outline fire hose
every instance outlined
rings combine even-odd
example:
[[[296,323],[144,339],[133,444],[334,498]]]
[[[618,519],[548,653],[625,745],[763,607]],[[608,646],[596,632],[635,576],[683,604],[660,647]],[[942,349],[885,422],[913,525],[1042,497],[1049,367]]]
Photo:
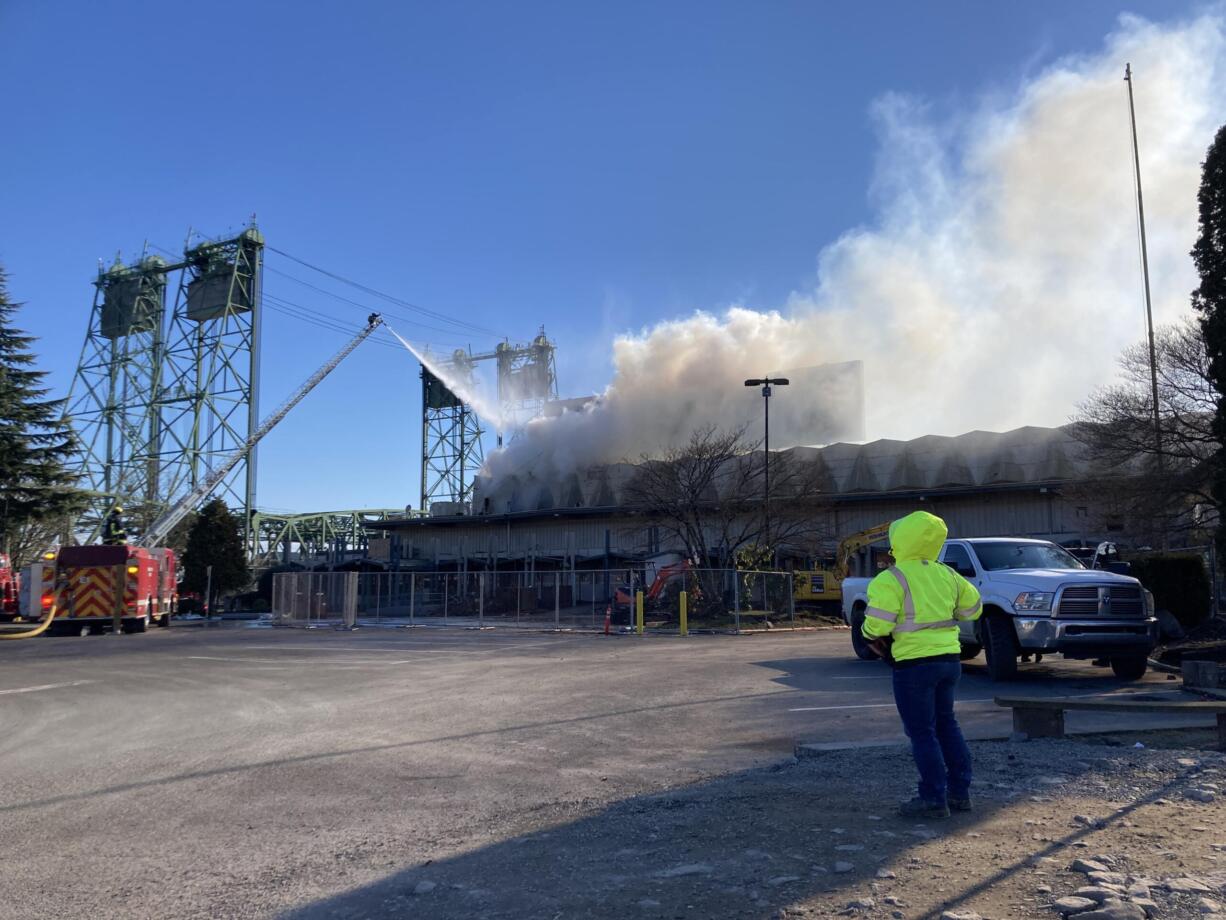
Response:
[[[57,610],[56,606],[52,605],[45,620],[33,629],[16,632],[6,631],[0,632],[0,640],[17,640],[37,637],[47,630],[56,616]]]

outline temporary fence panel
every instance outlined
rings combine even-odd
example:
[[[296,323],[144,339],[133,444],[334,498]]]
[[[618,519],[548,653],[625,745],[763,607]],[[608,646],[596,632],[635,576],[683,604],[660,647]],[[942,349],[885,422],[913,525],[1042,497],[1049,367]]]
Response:
[[[292,626],[354,625],[501,627],[634,631],[636,619],[636,595],[642,592],[646,632],[679,632],[681,599],[685,595],[689,629],[731,631],[764,628],[786,628],[796,625],[790,572],[751,572],[728,569],[684,569],[662,577],[641,567],[622,567],[586,570],[494,570],[439,572],[314,572],[280,573],[273,576],[273,622]]]
[[[276,623],[289,626],[356,625],[358,608],[358,572],[302,572],[276,574],[273,580],[273,618]]]

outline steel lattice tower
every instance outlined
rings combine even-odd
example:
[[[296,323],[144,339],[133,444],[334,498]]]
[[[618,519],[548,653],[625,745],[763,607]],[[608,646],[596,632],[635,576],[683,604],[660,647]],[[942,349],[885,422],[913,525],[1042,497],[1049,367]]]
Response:
[[[204,242],[186,251],[165,348],[165,381],[160,401],[161,437],[160,441],[161,495],[169,502],[194,487],[215,466],[241,446],[258,426],[258,399],[263,237],[253,225],[233,239]],[[256,458],[254,450],[219,486],[213,495],[223,499],[232,510],[242,513],[249,548],[253,543],[249,529],[255,502]]]
[[[471,500],[475,475],[479,472],[484,461],[481,423],[473,409],[424,366],[421,370],[423,405],[421,488],[421,509],[426,512],[433,501],[466,502]],[[471,381],[477,362],[493,361],[496,366],[500,429],[510,429],[512,434],[528,421],[541,415],[547,403],[558,398],[555,356],[556,347],[547,337],[543,327],[529,345],[514,345],[503,341],[491,352],[475,355],[458,349],[444,366],[449,376],[458,381]],[[505,430],[497,431],[497,445],[503,445]]]
[[[477,414],[424,365],[421,369],[423,408],[421,487],[421,508],[426,511],[434,501],[459,502],[471,501],[474,477],[484,463],[483,432]],[[456,351],[448,365],[453,374],[471,379],[474,361],[462,351]]]
[[[92,494],[89,504],[76,525],[77,536],[90,541],[97,533],[112,505],[122,503],[129,518],[139,525],[147,525],[165,505],[159,489],[158,450],[160,431],[158,400],[160,392],[164,352],[163,334],[168,265],[154,255],[128,267],[117,258],[111,269],[100,269],[87,333],[65,409],[77,437],[78,451],[75,464],[82,486]]]
[[[541,414],[547,402],[558,399],[555,359],[556,346],[546,337],[543,326],[530,345],[512,345],[507,342],[500,343],[495,349],[494,356],[497,366],[498,397],[501,405],[502,425],[512,431]],[[504,434],[500,431],[499,440],[500,445]]]
[[[205,242],[186,249],[182,261],[171,264],[152,256],[128,267],[119,262],[99,274],[89,328],[67,404],[66,419],[75,431],[79,447],[76,469],[95,498],[74,529],[78,539],[88,542],[97,537],[102,518],[114,504],[121,504],[135,529],[142,532],[178,498],[197,484],[222,459],[240,447],[258,425],[259,333],[263,238],[253,225],[232,239]],[[249,531],[255,496],[255,454],[229,475],[215,493],[242,514]],[[169,274],[180,273],[172,313],[165,310]]]

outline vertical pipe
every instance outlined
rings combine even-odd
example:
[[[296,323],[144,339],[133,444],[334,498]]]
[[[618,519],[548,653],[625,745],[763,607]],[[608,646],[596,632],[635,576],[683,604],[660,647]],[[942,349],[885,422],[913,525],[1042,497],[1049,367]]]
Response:
[[[604,595],[602,599],[607,601],[610,597],[610,567],[611,539],[610,530],[606,528],[605,533],[604,564],[603,589]],[[593,611],[594,609],[594,589],[593,591]]]
[[[161,415],[163,398],[162,387],[162,371],[165,360],[165,344],[164,340],[165,320],[166,282],[163,274],[163,282],[153,285],[156,296],[156,308],[151,311],[156,318],[152,324],[151,397],[149,412],[149,463],[146,482],[147,496],[146,501],[152,506],[158,499],[161,493],[161,466],[163,431]],[[153,276],[142,275],[142,283],[144,278]]]
[[[1212,590],[1211,591],[1211,600],[1213,607],[1211,615],[1214,619],[1220,615],[1219,587],[1216,560],[1216,548],[1212,541],[1209,546],[1209,553],[1210,573]]]
[[[260,351],[262,319],[262,245],[252,240],[251,274],[249,298],[251,328],[249,348],[250,354],[248,385],[248,415],[247,438],[252,438],[259,426]],[[257,446],[252,446],[248,453],[246,462],[244,498],[245,502],[244,529],[248,559],[254,558],[256,543],[252,517],[256,508],[257,466]],[[246,248],[247,239],[244,233],[239,249]]]
[[[115,441],[116,415],[118,403],[117,391],[118,369],[118,339],[111,341],[111,355],[108,364],[108,382],[107,403],[104,412],[106,420],[106,457],[104,469],[104,489],[107,494],[106,500],[112,508],[116,501],[115,489],[118,484],[114,474],[115,461]]]
[[[636,617],[636,631],[639,636],[644,635],[644,594],[642,590],[638,590],[635,595]]]
[[[427,495],[427,477],[429,454],[429,400],[428,396],[429,382],[426,375],[428,373],[423,363],[419,375],[422,382],[422,421],[421,442],[422,448],[420,474],[420,509],[424,515],[428,510]]]
[[[686,591],[682,590],[679,595],[680,636],[688,636],[688,596]]]
[[[791,628],[795,629],[795,620],[794,575],[791,573],[787,573],[787,589],[789,609],[789,615]]]
[[[769,400],[771,393],[769,382],[763,386],[764,406],[764,510],[764,536],[763,543],[768,549],[770,545],[769,470],[770,455],[769,450]]]
[[[734,631],[739,634],[739,608],[740,604],[739,597],[739,574],[734,567],[733,572],[734,618]]]

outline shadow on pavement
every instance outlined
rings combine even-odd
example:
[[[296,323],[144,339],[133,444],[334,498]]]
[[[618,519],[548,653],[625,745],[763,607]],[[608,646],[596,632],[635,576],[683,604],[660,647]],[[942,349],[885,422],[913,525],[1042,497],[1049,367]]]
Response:
[[[1020,690],[1054,696],[1093,690],[1105,693],[1120,690],[1163,692],[1178,688],[1164,677],[1132,682],[1116,678],[1109,669],[1088,670],[1083,666],[1074,671],[1058,665],[1060,659],[1022,666],[1013,680],[999,682],[989,679],[984,661],[981,657],[963,663],[962,691],[974,690],[976,696],[985,696],[996,690],[1003,694],[1013,694]],[[887,666],[879,662],[860,661],[850,657],[842,660],[819,657],[808,658],[798,657],[753,662],[757,666],[780,672],[772,681],[782,686],[808,692],[844,692],[870,688],[879,682],[889,684],[891,673]]]
[[[371,884],[282,913],[281,920],[426,916],[433,918],[641,917],[646,918],[774,918],[785,908],[811,903],[825,911],[889,917],[895,893],[906,917],[937,917],[942,911],[970,907],[976,898],[1050,855],[1070,859],[1070,848],[1085,836],[1108,829],[1136,810],[1167,794],[1186,778],[1179,775],[1151,793],[1086,826],[1020,850],[1026,853],[986,873],[913,856],[915,847],[963,836],[1008,811],[1010,797],[979,799],[975,812],[920,824],[894,816],[892,803],[910,793],[911,764],[907,751],[849,752],[851,756],[742,772],[676,790],[630,798],[579,818],[570,817],[581,802],[511,818],[509,839],[460,841],[469,851],[410,867]],[[957,891],[937,904],[934,886]],[[1036,750],[1026,768],[1042,767],[1044,754]],[[875,900],[862,911],[847,908],[867,897]],[[997,760],[1008,756],[1014,745],[1000,745]],[[913,886],[921,875],[934,884]],[[534,825],[516,833],[513,825]]]
[[[282,914],[282,920],[319,920],[344,917],[428,916],[433,918],[642,917],[774,917],[785,907],[823,896],[839,900],[868,892],[880,869],[903,860],[910,847],[943,834],[961,834],[990,818],[1001,805],[989,802],[975,813],[919,825],[892,815],[893,802],[910,792],[909,754],[888,751],[877,756],[883,775],[900,779],[877,786],[870,802],[856,789],[860,776],[832,777],[808,762],[744,772],[660,794],[643,795],[612,804],[595,814],[568,820],[564,806],[518,820],[542,825],[511,838],[475,844],[471,851],[406,869],[380,881]],[[878,809],[870,819],[865,808]]]

